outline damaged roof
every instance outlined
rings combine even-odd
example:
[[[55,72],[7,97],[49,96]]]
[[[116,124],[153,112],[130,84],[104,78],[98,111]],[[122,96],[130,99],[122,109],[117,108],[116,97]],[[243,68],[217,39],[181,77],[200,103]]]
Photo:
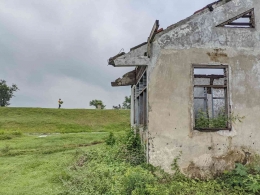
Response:
[[[210,4],[209,4],[201,9],[196,11],[196,12],[193,13],[196,14],[208,8],[211,12],[212,11],[214,10],[212,6],[222,1],[223,0],[218,0],[220,1],[216,1]]]
[[[221,6],[222,5],[231,1],[232,0],[219,0],[214,2],[210,4],[209,4],[201,9],[194,12],[194,14],[190,16],[185,19],[178,22],[169,26],[164,30],[165,29],[161,28],[154,32],[156,33],[154,34],[158,34],[162,32],[167,32],[175,28],[180,25],[189,21],[194,17],[199,14],[202,14],[210,11],[211,12],[217,7]],[[108,63],[110,65],[115,65],[114,60],[119,57],[125,54],[125,52],[122,52],[114,56],[109,58]],[[136,46],[131,48],[130,51],[132,51],[148,43],[147,41]],[[160,22],[157,20],[156,20],[156,21]]]

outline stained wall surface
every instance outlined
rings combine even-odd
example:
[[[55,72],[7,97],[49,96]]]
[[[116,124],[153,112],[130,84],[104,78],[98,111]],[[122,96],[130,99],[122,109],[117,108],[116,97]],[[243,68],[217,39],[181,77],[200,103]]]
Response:
[[[148,69],[149,82],[148,87],[148,108],[149,112],[148,116],[149,120],[148,126],[149,144],[148,154],[149,158],[149,162],[156,166],[161,166],[167,171],[171,172],[171,164],[181,151],[181,158],[179,163],[182,171],[188,175],[196,177],[209,177],[226,169],[233,168],[235,162],[239,161],[243,163],[247,163],[254,152],[259,153],[260,144],[259,140],[260,136],[260,35],[259,27],[260,23],[260,2],[256,0],[234,0],[214,8],[213,12],[205,11],[183,21],[167,29],[156,36],[152,46],[152,57]],[[201,132],[193,130],[193,77],[192,64],[219,65],[223,64],[228,66],[228,91],[230,110],[234,115],[245,116],[241,124],[238,120],[232,125],[232,131],[222,130],[215,132]],[[237,15],[252,9],[253,7],[255,11],[256,28],[237,28],[215,27],[219,24]]]

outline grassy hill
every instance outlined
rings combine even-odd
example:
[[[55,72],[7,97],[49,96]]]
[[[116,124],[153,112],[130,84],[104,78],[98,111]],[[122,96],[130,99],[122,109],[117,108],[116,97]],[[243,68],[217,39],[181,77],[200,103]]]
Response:
[[[130,110],[98,110],[76,109],[54,109],[32,108],[0,108],[0,194],[9,195],[23,195],[59,194],[63,187],[60,179],[67,167],[71,165],[79,155],[92,148],[99,147],[103,143],[109,132],[113,132],[119,134],[130,128]]]
[[[34,108],[0,108],[0,131],[19,131],[25,133],[60,133],[93,132],[103,132],[112,131],[117,132],[129,127],[130,123],[130,110],[105,110],[83,109],[56,109]]]

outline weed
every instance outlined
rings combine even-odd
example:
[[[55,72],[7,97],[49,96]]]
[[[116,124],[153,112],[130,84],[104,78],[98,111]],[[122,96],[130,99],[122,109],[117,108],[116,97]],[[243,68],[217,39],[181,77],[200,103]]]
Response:
[[[236,123],[236,121],[242,122],[242,120],[246,117],[244,116],[234,115],[234,113],[233,112],[229,118],[225,113],[223,109],[219,112],[219,114],[213,118],[208,117],[208,113],[201,110],[199,111],[197,116],[195,120],[195,128],[227,128],[228,126],[228,124],[235,123]]]
[[[114,134],[111,132],[110,131],[108,138],[107,137],[105,141],[106,143],[106,144],[111,146],[115,144],[116,140]]]
[[[139,165],[147,161],[146,160],[146,159],[143,147],[144,147],[141,142],[140,133],[139,135],[139,131],[137,128],[136,133],[135,133],[133,129],[129,129],[126,133],[126,135],[122,140],[120,147],[119,154],[120,158],[133,165]]]
[[[182,151],[180,151],[176,158],[175,157],[172,164],[171,165],[173,171],[174,169],[175,173],[176,174],[180,173],[180,168],[178,164],[178,160],[179,161],[182,154]]]
[[[13,135],[18,137],[21,136],[22,136],[22,132],[18,131],[14,131],[10,133]]]
[[[9,145],[4,146],[6,147],[0,149],[1,153],[5,154],[9,153],[9,152],[11,149]]]
[[[9,140],[13,138],[9,135],[8,135],[2,134],[4,135],[0,135],[0,140]]]
[[[242,188],[244,192],[248,194],[256,194],[260,193],[260,178],[259,171],[255,171],[258,170],[251,167],[251,168],[238,163],[237,165],[236,163],[236,167],[233,171],[227,172],[225,172],[223,176],[217,179],[217,181],[221,182],[222,181],[223,186],[227,188],[233,188],[242,190]]]

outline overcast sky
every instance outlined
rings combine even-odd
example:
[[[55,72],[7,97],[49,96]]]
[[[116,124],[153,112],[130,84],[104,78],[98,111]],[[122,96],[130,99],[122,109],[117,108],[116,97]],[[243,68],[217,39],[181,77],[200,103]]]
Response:
[[[117,54],[123,48],[126,53],[130,48],[146,41],[156,18],[160,21],[160,27],[165,28],[191,15],[214,0],[198,0],[194,1],[188,0],[85,0],[0,0],[0,79],[5,79],[10,86],[14,82],[20,89],[11,101],[11,107],[40,107],[53,108],[58,107],[57,102],[60,97],[64,101],[63,108],[90,108],[89,101],[96,99],[101,99],[108,108],[123,102],[125,96],[130,94],[130,87],[111,87],[110,83],[134,68],[117,68],[107,65],[107,59]]]

